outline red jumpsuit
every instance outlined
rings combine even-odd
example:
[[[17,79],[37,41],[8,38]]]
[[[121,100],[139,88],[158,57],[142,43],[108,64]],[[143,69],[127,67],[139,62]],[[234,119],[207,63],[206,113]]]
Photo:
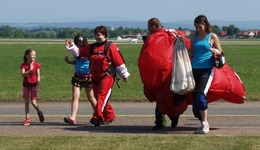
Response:
[[[105,42],[101,43],[95,43],[92,54],[90,54],[90,50],[91,46],[88,45],[79,49],[73,43],[73,47],[67,47],[68,51],[74,56],[85,57],[89,57],[90,61],[90,72],[92,76],[92,85],[96,99],[97,99],[97,104],[92,117],[91,123],[97,126],[105,122],[111,122],[114,120],[115,116],[114,110],[108,101],[112,91],[112,87],[115,81],[114,77],[106,72],[109,67],[109,61],[115,69],[118,75],[122,78],[128,78],[130,75],[125,65],[124,60],[120,52],[118,47],[113,43],[111,43],[107,51],[106,58],[104,54]]]

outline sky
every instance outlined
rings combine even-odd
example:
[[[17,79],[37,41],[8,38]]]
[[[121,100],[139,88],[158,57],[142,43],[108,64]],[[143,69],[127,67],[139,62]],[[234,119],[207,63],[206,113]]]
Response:
[[[95,21],[146,21],[153,17],[159,18],[161,22],[165,22],[185,20],[194,20],[195,17],[202,14],[207,16],[208,20],[235,21],[259,21],[260,17],[259,0],[158,0],[86,0],[1,0],[0,19],[0,23],[49,23],[54,22]]]

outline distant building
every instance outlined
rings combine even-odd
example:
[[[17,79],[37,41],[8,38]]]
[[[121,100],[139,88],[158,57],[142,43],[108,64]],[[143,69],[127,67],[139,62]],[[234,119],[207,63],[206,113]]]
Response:
[[[247,31],[242,31],[238,33],[237,33],[236,37],[237,35],[237,38],[243,39],[254,38],[260,38],[260,30],[249,30]]]

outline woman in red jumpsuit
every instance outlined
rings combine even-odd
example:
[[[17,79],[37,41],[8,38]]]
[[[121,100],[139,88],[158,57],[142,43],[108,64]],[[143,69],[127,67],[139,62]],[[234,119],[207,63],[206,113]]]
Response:
[[[95,126],[99,126],[102,124],[110,123],[115,119],[115,115],[114,110],[108,101],[112,91],[112,87],[114,83],[116,78],[113,74],[117,73],[123,80],[125,83],[130,75],[126,68],[124,60],[121,54],[117,45],[111,42],[107,41],[107,29],[103,26],[97,26],[94,31],[96,43],[90,45],[86,45],[85,47],[78,49],[72,41],[67,41],[66,43],[68,51],[75,57],[88,57],[90,61],[90,69],[92,84],[95,96],[97,100],[97,104],[94,110],[94,113],[90,122]],[[104,50],[108,42],[110,43],[108,47],[106,53]]]

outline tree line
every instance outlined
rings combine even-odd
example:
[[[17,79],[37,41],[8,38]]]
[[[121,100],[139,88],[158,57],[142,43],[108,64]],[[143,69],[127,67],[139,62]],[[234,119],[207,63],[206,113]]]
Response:
[[[59,27],[61,28],[53,27],[55,28],[45,27],[41,27],[33,29],[29,29],[12,27],[8,25],[2,25],[0,28],[0,38],[48,38],[52,39],[67,38],[73,38],[77,33],[81,33],[87,36],[85,37],[89,39],[95,38],[94,37],[94,29],[86,28],[67,28]],[[135,28],[127,28],[121,27],[115,28],[107,27],[109,35],[107,36],[110,38],[116,38],[117,36],[128,35],[135,35],[139,34],[143,35],[149,31],[147,29]],[[236,27],[234,25],[224,26],[222,27],[222,31],[217,25],[213,25],[213,32],[220,36],[221,36],[221,32],[223,31],[227,32],[227,35],[230,36],[236,35],[240,30]],[[179,27],[180,31],[183,28]],[[187,30],[189,29],[184,29]]]

